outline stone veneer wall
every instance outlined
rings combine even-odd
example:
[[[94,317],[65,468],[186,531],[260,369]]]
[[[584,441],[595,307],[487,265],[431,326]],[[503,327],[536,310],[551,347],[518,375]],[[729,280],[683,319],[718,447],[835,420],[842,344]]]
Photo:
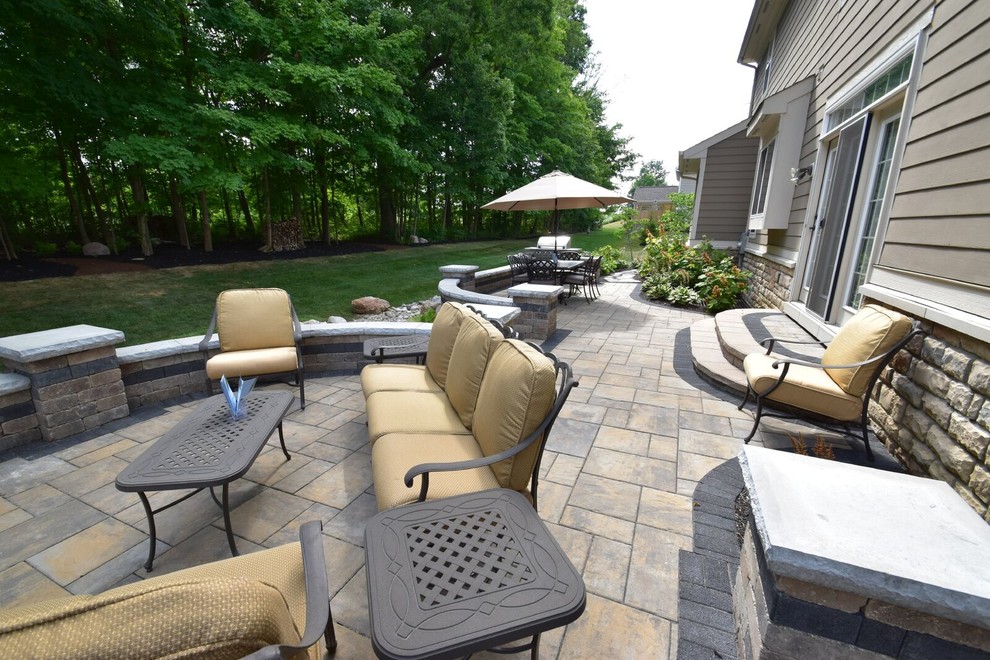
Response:
[[[749,281],[748,286],[742,297],[745,303],[752,307],[763,308],[781,308],[784,303],[790,300],[790,290],[794,271],[792,267],[787,267],[766,258],[748,253],[744,255],[743,269],[749,271],[753,274]]]
[[[990,345],[950,329],[927,322],[920,322],[927,334],[898,355],[878,385],[878,395],[869,408],[874,430],[892,453],[914,473],[933,477],[949,483],[960,496],[990,523],[990,354]]]

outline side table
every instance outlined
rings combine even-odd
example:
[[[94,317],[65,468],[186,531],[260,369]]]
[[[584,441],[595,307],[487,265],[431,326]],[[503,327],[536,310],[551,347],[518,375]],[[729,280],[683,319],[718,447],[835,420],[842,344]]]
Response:
[[[462,657],[485,649],[514,652],[530,649],[532,658],[537,659],[540,633],[575,621],[585,610],[586,596],[583,581],[526,498],[513,490],[497,489],[483,492],[411,504],[377,514],[366,526],[367,579],[373,648],[379,658],[436,660]],[[495,647],[531,636],[532,643],[507,649]]]
[[[222,507],[228,543],[233,557],[238,555],[231,527],[227,485],[246,473],[276,428],[286,460],[291,458],[286,448],[282,428],[282,419],[293,401],[292,394],[284,391],[268,392],[255,391],[247,396],[248,416],[243,420],[233,420],[223,394],[210,397],[202,402],[180,422],[119,473],[115,487],[122,492],[137,492],[145,509],[149,524],[150,547],[145,569],[151,572],[156,548],[156,531],[154,515],[191,497],[205,488],[209,488],[214,500]],[[146,491],[196,489],[191,493],[152,511]],[[222,485],[222,502],[217,499],[212,489]]]
[[[415,335],[403,335],[369,339],[363,342],[363,357],[373,359],[378,363],[382,363],[384,359],[414,357],[419,365],[425,357],[429,342],[429,334],[419,334]]]

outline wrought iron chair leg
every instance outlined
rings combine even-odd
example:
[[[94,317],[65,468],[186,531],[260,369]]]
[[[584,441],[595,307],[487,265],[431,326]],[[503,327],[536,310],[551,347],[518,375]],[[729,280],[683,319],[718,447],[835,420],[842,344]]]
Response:
[[[749,434],[744,439],[744,443],[748,444],[754,436],[758,429],[760,420],[762,415],[762,401],[759,396],[756,399],[756,406],[754,424]],[[747,399],[748,397],[748,391],[747,393]]]
[[[737,410],[742,410],[748,402],[752,389],[747,383],[747,386],[744,398],[737,408]]]
[[[861,424],[862,437],[864,442],[864,446],[868,461],[873,462],[874,460],[874,455],[870,446],[868,434],[869,432],[865,411]]]

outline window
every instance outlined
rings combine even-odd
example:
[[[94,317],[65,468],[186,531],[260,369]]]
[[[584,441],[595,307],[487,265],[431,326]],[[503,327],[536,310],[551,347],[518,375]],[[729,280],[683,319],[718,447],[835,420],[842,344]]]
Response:
[[[850,99],[834,110],[828,113],[826,123],[826,133],[847,120],[908,82],[911,71],[913,59],[913,52],[906,55],[890,68],[886,70],[875,80]]]
[[[864,283],[875,238],[881,210],[883,204],[893,158],[895,140],[901,117],[897,116],[883,125],[875,163],[873,167],[873,180],[866,203],[861,234],[856,246],[854,260],[855,268],[845,304],[857,310],[863,300],[857,289]]]
[[[751,215],[762,215],[765,211],[767,192],[769,184],[775,141],[772,141],[763,148],[760,153],[756,174],[756,178],[754,186]]]

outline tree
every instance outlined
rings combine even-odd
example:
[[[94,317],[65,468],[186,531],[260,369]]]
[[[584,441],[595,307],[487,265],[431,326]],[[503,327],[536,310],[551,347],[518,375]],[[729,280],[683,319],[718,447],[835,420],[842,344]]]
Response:
[[[633,182],[629,193],[631,197],[637,188],[642,187],[664,186],[668,185],[666,179],[668,172],[665,168],[661,160],[652,160],[642,164],[639,174]]]

